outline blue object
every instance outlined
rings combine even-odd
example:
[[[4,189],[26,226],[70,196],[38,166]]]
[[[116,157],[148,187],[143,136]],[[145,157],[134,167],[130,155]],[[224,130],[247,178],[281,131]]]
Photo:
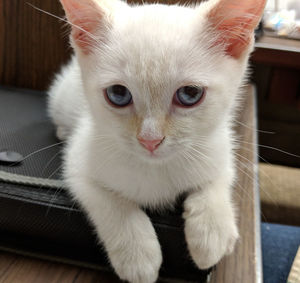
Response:
[[[299,246],[300,246],[300,227],[266,223],[262,223],[261,227],[262,241],[263,265],[264,283],[286,283],[291,267]]]

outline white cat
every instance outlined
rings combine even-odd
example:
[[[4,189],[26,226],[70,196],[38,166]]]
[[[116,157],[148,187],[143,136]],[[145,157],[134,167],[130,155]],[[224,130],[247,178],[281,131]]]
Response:
[[[76,53],[71,62],[54,81],[49,93],[49,111],[57,128],[57,136],[68,141],[65,152],[64,173],[69,190],[87,213],[105,247],[112,265],[121,279],[145,283],[156,281],[162,260],[160,246],[150,220],[140,207],[162,207],[173,203],[180,193],[190,192],[184,204],[185,233],[188,248],[193,259],[199,268],[207,268],[215,264],[225,255],[231,253],[238,237],[234,206],[231,199],[231,190],[235,175],[231,122],[240,97],[239,91],[244,79],[248,58],[253,46],[253,30],[258,23],[266,0],[212,0],[193,7],[154,5],[130,6],[119,0],[61,0],[72,28],[71,41]]]

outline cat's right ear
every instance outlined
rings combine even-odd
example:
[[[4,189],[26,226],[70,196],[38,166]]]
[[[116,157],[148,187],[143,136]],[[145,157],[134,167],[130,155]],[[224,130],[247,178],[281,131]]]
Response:
[[[60,0],[62,4],[66,14],[68,20],[72,26],[72,33],[71,33],[73,41],[80,49],[84,54],[88,54],[93,50],[94,45],[98,43],[102,36],[104,36],[105,30],[109,25],[109,15],[115,7],[121,1],[117,0],[73,0]]]
[[[208,14],[208,19],[212,28],[218,32],[218,36],[215,45],[221,45],[225,46],[225,52],[230,56],[234,58],[239,58],[247,48],[254,37],[254,29],[258,24],[263,13],[266,2],[266,0],[215,0],[211,2],[214,5]]]

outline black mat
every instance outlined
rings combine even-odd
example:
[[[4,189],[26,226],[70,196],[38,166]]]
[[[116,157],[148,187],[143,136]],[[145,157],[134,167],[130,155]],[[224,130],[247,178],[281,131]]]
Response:
[[[46,94],[38,92],[26,91],[16,92],[7,88],[2,88],[0,91],[0,102],[1,106],[0,117],[0,152],[7,150],[18,152],[26,159],[19,165],[13,164],[9,166],[4,166],[0,164],[0,170],[12,173],[28,176],[48,179],[59,179],[61,174],[60,168],[61,160],[60,152],[62,147],[60,141],[56,139],[54,127],[47,116],[46,109]]]

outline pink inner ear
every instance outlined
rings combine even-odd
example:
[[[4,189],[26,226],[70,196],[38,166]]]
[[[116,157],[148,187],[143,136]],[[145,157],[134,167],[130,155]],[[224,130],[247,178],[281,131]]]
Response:
[[[220,33],[219,38],[215,44],[226,43],[226,53],[235,58],[239,58],[240,56],[245,50],[249,44],[253,35],[253,31],[258,24],[261,16],[263,12],[266,0],[220,0],[219,2],[212,10],[209,14],[209,19],[212,24]]]
[[[97,29],[101,26],[101,21],[103,17],[102,11],[98,5],[92,0],[84,0],[86,1],[78,0],[61,0],[68,20],[72,23],[72,36],[77,46],[81,49],[83,53],[88,54],[91,50],[96,41],[96,33]]]

